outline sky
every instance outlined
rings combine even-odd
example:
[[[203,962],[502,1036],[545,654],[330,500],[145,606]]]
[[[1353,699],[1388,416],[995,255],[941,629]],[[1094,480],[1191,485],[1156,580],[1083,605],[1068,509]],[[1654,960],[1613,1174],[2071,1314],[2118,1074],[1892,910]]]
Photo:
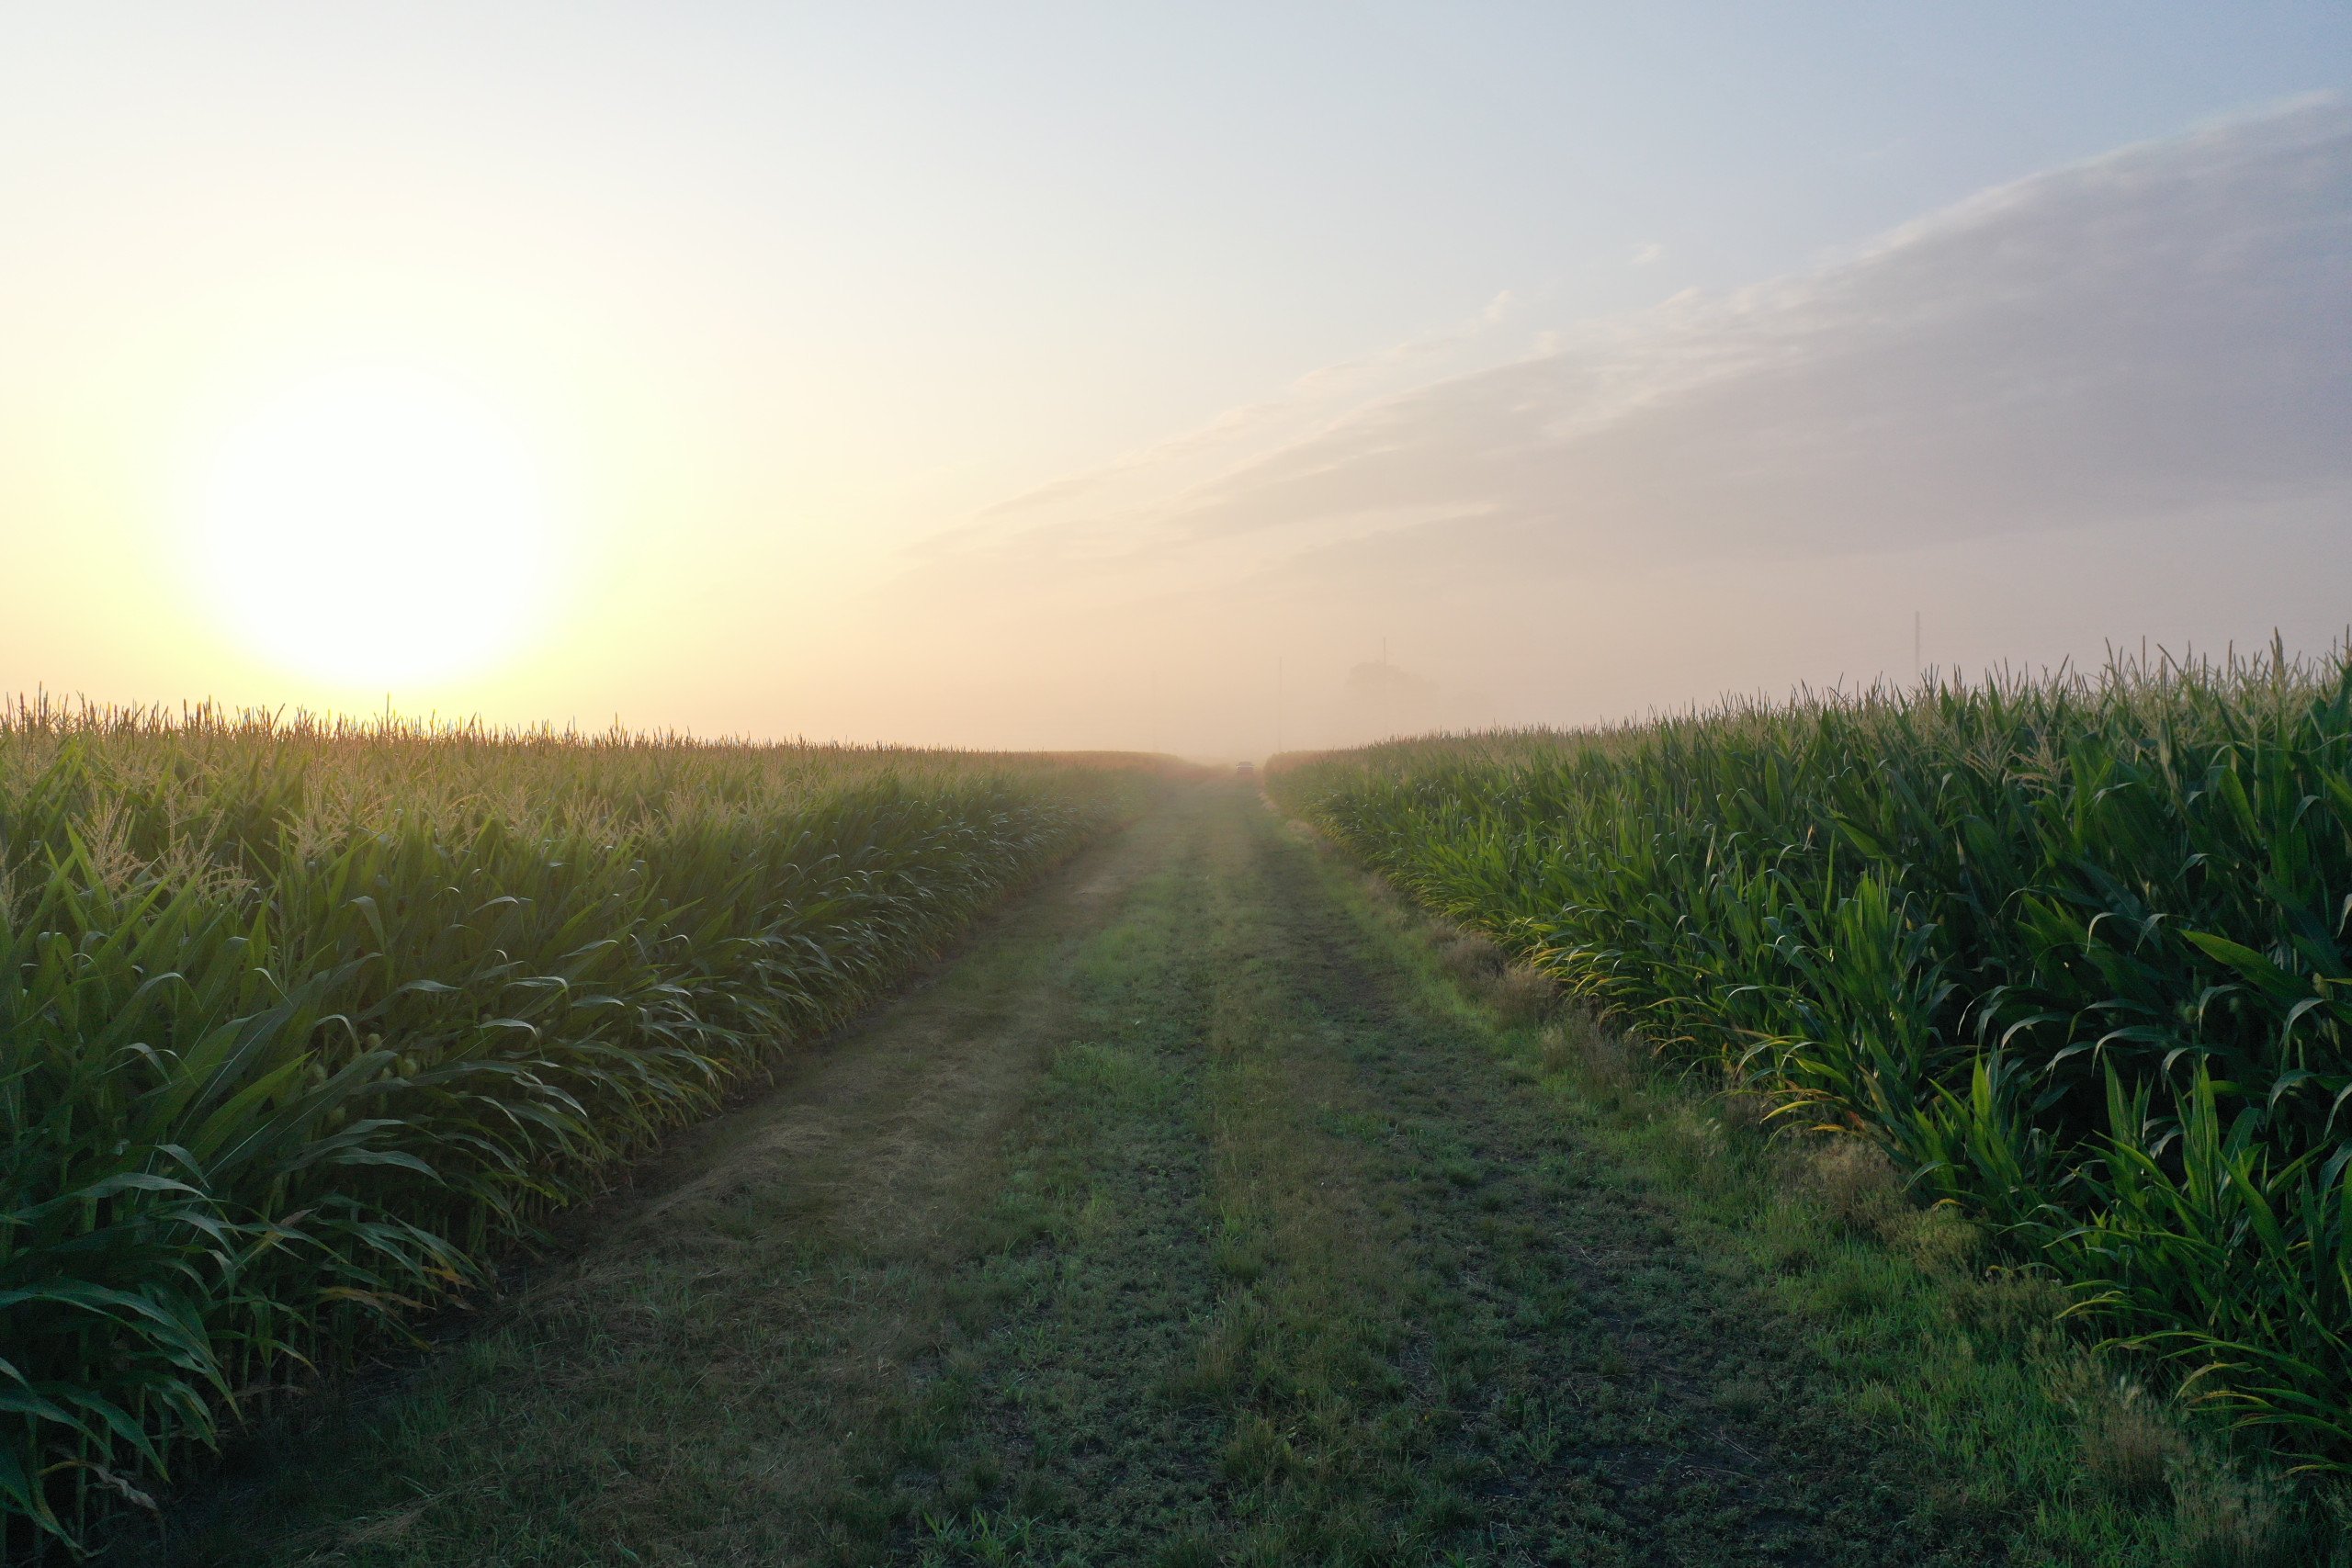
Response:
[[[1442,726],[1589,723],[1750,693],[2102,660],[2109,648],[2328,647],[2352,621],[2352,9],[2335,4],[1860,6],[594,6],[12,5],[0,8],[0,693],[356,709],[744,735],[1252,756]]]

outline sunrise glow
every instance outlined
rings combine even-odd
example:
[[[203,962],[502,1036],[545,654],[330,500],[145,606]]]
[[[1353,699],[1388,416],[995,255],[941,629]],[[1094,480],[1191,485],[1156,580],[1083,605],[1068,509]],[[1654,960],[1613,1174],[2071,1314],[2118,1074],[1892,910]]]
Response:
[[[195,558],[188,582],[203,611],[243,649],[292,673],[347,685],[398,683],[478,673],[526,646],[547,611],[551,525],[542,478],[526,446],[495,408],[460,386],[415,369],[370,367],[331,372],[292,386],[231,424],[198,468],[185,541]]]

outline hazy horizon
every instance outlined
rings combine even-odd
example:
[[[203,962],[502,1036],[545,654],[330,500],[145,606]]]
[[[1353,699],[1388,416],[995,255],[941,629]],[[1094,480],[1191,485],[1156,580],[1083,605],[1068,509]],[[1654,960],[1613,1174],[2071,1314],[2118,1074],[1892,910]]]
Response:
[[[2101,660],[2107,647],[2324,649],[2352,623],[2352,21],[2338,6],[1994,7],[1932,18],[1846,9],[1241,8],[793,13],[709,4],[665,10],[83,6],[0,19],[0,692],[446,716],[764,737],[1246,757],[1435,728],[1590,723],[1753,693]]]

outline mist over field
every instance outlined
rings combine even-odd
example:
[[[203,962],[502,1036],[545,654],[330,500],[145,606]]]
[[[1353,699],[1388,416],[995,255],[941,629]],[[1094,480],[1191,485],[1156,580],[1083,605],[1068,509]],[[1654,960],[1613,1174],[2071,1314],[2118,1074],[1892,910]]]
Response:
[[[595,27],[526,6],[421,32],[363,14],[282,24],[260,50],[236,27],[155,12],[124,34],[20,16],[0,60],[0,196],[22,237],[0,260],[0,519],[16,581],[0,629],[0,690],[573,724],[978,746],[1141,748],[1228,759],[1438,727],[1584,723],[1747,693],[2102,660],[2108,648],[2327,647],[2352,612],[2352,53],[2325,7],[2228,25],[2187,12],[2143,28],[2081,16],[1972,15],[1913,35],[1837,21],[1388,12],[1255,19],[1237,51],[1230,17],[870,25],[689,11],[672,25]]]
[[[1127,457],[1007,501],[933,543],[897,592],[922,595],[925,625],[966,626],[967,690],[1046,682],[1079,710],[1113,708],[1157,671],[1201,671],[1168,694],[1176,744],[1237,750],[1272,743],[1274,660],[1284,660],[1288,744],[1329,745],[1392,730],[1597,719],[1732,692],[1911,677],[1915,612],[1928,661],[1942,667],[2100,660],[2105,640],[2213,649],[2267,641],[2274,623],[2300,646],[2324,646],[2352,610],[2352,112],[2325,102],[2256,116],[2047,173],[1925,216],[1816,269],[1553,331],[1516,321],[1508,298],[1466,328],[1499,362],[1403,386],[1427,344],[1302,379],[1290,392]]]

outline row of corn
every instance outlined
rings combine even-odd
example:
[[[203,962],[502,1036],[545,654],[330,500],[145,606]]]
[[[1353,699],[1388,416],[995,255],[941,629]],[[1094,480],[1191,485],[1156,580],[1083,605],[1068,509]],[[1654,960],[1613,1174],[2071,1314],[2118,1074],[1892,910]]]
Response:
[[[668,1129],[709,1111],[735,1087],[854,1010],[1005,890],[1075,846],[1118,808],[1112,773],[1039,759],[457,732],[19,706],[0,714],[0,1516],[6,1556],[77,1544],[110,1509],[146,1506],[174,1461],[312,1372],[384,1343],[386,1325],[481,1284],[493,1256]]]
[[[1285,761],[1270,782],[1274,795],[1440,908],[1484,927],[1677,1059],[1774,1097],[1792,1123],[1845,1128],[1883,1145],[1926,1199],[1954,1199],[1998,1226],[2013,1250],[2072,1285],[2079,1315],[2170,1370],[2183,1398],[2221,1409],[2310,1467],[2352,1469],[2352,655],[2296,661],[2276,651],[2253,660],[2118,666],[2104,672],[1747,705],[1593,734],[1518,733],[1409,741]]]

